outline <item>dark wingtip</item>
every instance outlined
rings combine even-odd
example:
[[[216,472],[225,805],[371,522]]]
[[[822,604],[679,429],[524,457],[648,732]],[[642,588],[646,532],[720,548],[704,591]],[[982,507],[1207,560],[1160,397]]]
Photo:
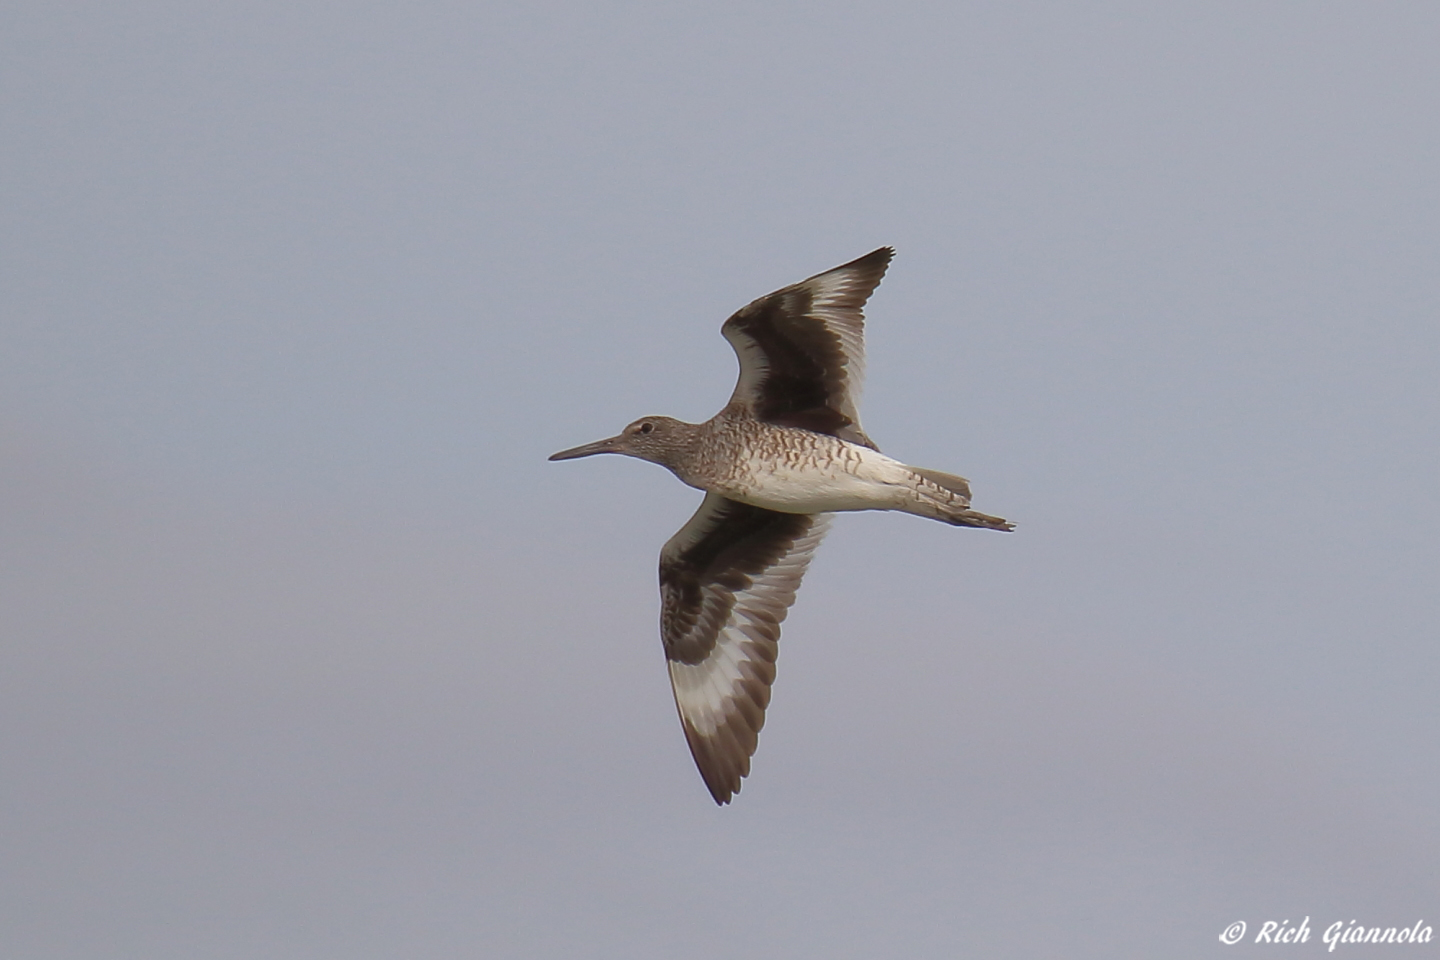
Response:
[[[732,786],[726,783],[720,782],[718,775],[715,782],[711,782],[711,778],[702,772],[706,786],[717,805],[722,806],[729,805],[744,784],[738,780]]]
[[[808,278],[795,286],[802,286],[820,278],[842,273],[851,273],[865,288],[853,305],[856,310],[860,309],[884,276],[895,251],[893,247],[883,246],[867,254]],[[769,297],[757,301],[744,309],[748,310],[768,301]]]
[[[841,268],[864,265],[883,268],[888,265],[895,255],[895,249],[891,246],[885,245],[846,264]]]

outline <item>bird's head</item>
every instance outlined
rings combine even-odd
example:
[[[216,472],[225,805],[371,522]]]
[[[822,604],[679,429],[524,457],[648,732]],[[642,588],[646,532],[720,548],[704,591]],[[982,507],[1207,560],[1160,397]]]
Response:
[[[553,461],[566,460],[606,453],[622,454],[673,468],[690,448],[698,432],[698,425],[683,422],[668,417],[652,416],[642,418],[629,424],[619,435],[555,453],[547,459]]]

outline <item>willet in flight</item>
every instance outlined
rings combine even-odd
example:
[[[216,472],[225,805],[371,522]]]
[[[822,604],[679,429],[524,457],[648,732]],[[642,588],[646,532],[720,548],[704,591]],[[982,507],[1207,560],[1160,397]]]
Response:
[[[834,511],[897,510],[957,525],[1009,531],[1010,522],[970,510],[970,487],[963,477],[910,466],[883,455],[861,429],[856,406],[863,372],[863,306],[885,273],[894,249],[884,248],[752,302],[729,318],[721,329],[740,359],[739,381],[727,405],[709,421],[695,425],[656,415],[635,421],[616,436],[556,453],[551,461],[615,452],[668,467],[681,481],[707,493],[697,512],[660,551],[661,631],[675,699],[689,748],[716,803],[727,804],[748,774],[774,677],[780,626]]]

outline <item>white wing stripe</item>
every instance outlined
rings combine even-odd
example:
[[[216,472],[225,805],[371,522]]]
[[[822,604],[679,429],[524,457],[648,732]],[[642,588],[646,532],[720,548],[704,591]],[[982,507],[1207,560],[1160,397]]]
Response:
[[[729,754],[741,777],[748,771],[748,752],[737,734],[751,723],[744,705],[748,702],[763,721],[764,700],[755,703],[753,688],[756,683],[768,688],[771,671],[767,648],[773,649],[773,637],[793,600],[800,580],[829,525],[829,515],[815,515],[808,531],[796,540],[788,552],[754,577],[750,586],[736,594],[728,619],[718,633],[710,655],[695,665],[670,660],[669,669],[679,711],[686,726],[704,741],[718,741],[719,754]],[[705,585],[706,592],[717,589],[712,585]]]

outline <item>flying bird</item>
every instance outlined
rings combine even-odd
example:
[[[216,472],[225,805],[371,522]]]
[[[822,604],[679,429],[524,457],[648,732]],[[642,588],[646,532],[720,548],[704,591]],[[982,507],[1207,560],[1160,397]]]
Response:
[[[863,372],[863,306],[882,278],[895,251],[883,248],[756,300],[730,317],[721,328],[740,360],[739,380],[727,405],[710,420],[696,425],[657,415],[635,420],[618,435],[553,454],[552,462],[611,452],[658,463],[706,495],[697,512],[665,545],[660,554],[661,632],[680,721],[699,772],[717,804],[728,804],[749,772],[774,680],[780,625],[835,511],[896,510],[961,526],[1010,531],[1011,522],[970,510],[970,484],[962,477],[907,465],[882,454],[861,428],[857,407]]]

